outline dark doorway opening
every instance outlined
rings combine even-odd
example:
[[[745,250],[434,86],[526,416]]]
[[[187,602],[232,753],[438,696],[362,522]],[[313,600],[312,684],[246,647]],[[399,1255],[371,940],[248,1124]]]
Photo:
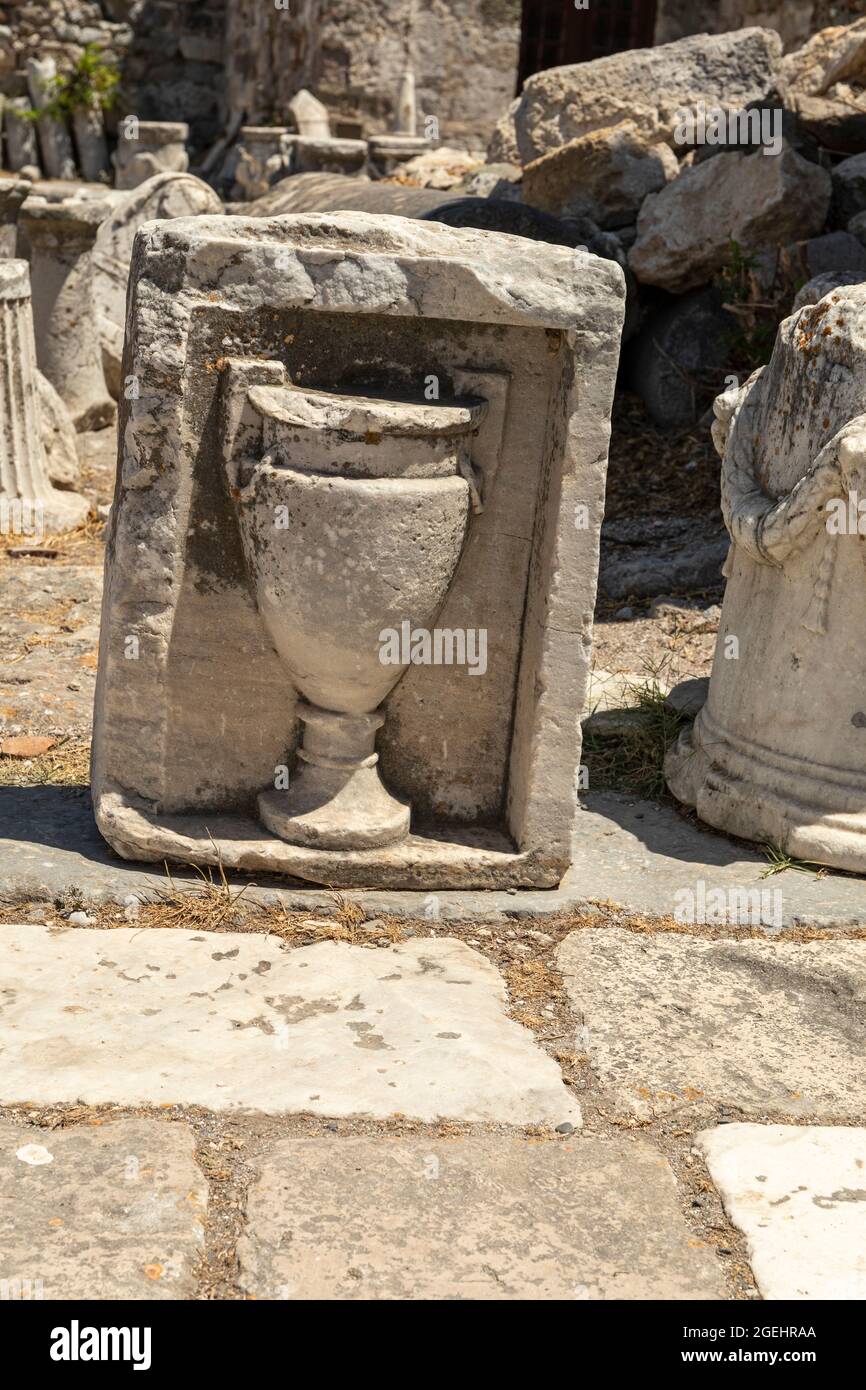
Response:
[[[518,76],[518,93],[529,75],[546,68],[590,60],[629,48],[646,47],[653,45],[657,0],[590,0],[587,9],[577,9],[573,0],[523,0],[520,61]]]

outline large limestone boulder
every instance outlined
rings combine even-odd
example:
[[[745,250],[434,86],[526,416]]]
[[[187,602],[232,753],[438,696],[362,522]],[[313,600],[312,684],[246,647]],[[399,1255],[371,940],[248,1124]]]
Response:
[[[821,273],[805,283],[796,294],[792,306],[792,314],[803,307],[816,304],[834,290],[854,284],[861,284],[866,278],[866,267],[862,272],[848,271],[829,271]]]
[[[93,254],[94,299],[99,327],[103,365],[109,390],[115,399],[119,396],[127,281],[135,236],[141,224],[151,220],[219,213],[222,209],[221,201],[209,186],[193,175],[185,172],[162,172],[136,187],[114,197],[111,215],[102,223],[97,233]]]
[[[750,28],[719,35],[701,34],[655,48],[623,51],[594,61],[549,69],[528,78],[514,118],[518,148],[524,165],[580,136],[631,119],[650,140],[673,142],[678,109],[693,108],[699,97],[708,109],[717,104],[736,109],[766,99],[773,89],[782,48],[780,36],[770,29]]]
[[[783,57],[779,72],[779,89],[788,108],[796,113],[803,127],[827,148],[845,153],[856,153],[866,148],[866,16],[850,25],[830,27],[816,34],[801,48]]]
[[[584,135],[530,163],[524,170],[523,195],[526,203],[559,216],[589,216],[603,228],[632,224],[645,198],[663,187],[679,173],[679,163],[670,145],[647,138],[633,121],[624,121],[613,127]]]
[[[515,124],[516,113],[521,104],[520,98],[516,98],[496,123],[487,148],[487,162],[492,163],[507,163],[517,165],[521,163]]]
[[[522,184],[522,169],[516,165],[505,163],[487,163],[466,175],[456,187],[456,191],[467,196],[522,201],[523,197]]]
[[[687,169],[675,181],[646,199],[637,221],[638,236],[629,254],[629,265],[639,281],[679,293],[709,282],[728,260],[732,240],[747,254],[765,246],[803,239],[822,231],[830,203],[831,183],[829,173],[787,148],[778,156],[729,152]]]

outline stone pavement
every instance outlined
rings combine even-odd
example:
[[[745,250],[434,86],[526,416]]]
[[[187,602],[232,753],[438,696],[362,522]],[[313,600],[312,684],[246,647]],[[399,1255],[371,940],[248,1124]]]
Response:
[[[386,1143],[366,1138],[348,1138],[337,1144],[303,1138],[277,1144],[249,1196],[248,1229],[239,1249],[242,1287],[257,1297],[315,1299],[576,1299],[719,1298],[724,1293],[721,1275],[708,1247],[690,1240],[678,1211],[671,1168],[647,1143],[610,1139],[570,1139],[557,1145],[479,1136]]]
[[[757,1286],[766,1299],[866,1299],[866,1129],[737,1124],[703,1133],[698,1141],[706,1156],[711,1174],[736,1225],[746,1233]]]
[[[110,1124],[44,1133],[0,1120],[0,1298],[89,1299],[158,1299],[190,1297],[195,1288],[193,1270],[203,1244],[207,1183],[194,1157],[192,1132],[184,1125],[162,1125],[149,1119],[122,1119]]]
[[[864,941],[738,938],[598,925],[488,929],[476,924],[421,928],[388,945],[375,923],[365,945],[328,940],[300,946],[270,931],[149,926],[140,925],[0,925],[0,1285],[3,1297],[345,1299],[705,1299],[864,1296],[862,1220],[866,1101],[857,1064],[864,1031]]]
[[[681,816],[673,806],[607,792],[587,794],[575,837],[575,861],[558,890],[446,891],[435,894],[408,891],[346,890],[345,897],[362,905],[370,916],[392,913],[408,917],[463,922],[551,916],[599,902],[613,903],[635,914],[661,918],[675,914],[682,892],[721,889],[732,902],[732,923],[736,923],[736,894],[770,890],[779,895],[765,924],[770,930],[801,925],[841,929],[866,926],[866,890],[861,879],[832,872],[821,876],[788,868],[767,880],[768,860],[748,847],[702,828]],[[165,868],[118,860],[103,841],[95,825],[86,788],[35,786],[0,786],[0,899],[10,902],[51,901],[73,886],[84,904],[123,903],[131,893],[147,900],[166,888]],[[251,900],[301,911],[331,911],[332,892],[257,875],[246,894]],[[175,886],[200,887],[200,875],[182,868],[171,872]],[[239,875],[229,877],[239,887],[250,881]]]
[[[0,1105],[19,1101],[199,1105],[219,1110],[241,1107],[269,1112],[387,1117],[397,1112],[425,1121],[448,1118],[521,1124],[580,1124],[580,1109],[563,1085],[557,1067],[504,1012],[505,986],[498,972],[482,955],[460,942],[446,939],[408,941],[384,951],[330,941],[296,950],[263,935],[132,928],[59,930],[28,925],[2,927],[0,1043],[4,1062],[0,1084]]]
[[[643,1118],[706,1100],[744,1114],[774,1112],[806,1119],[853,1121],[866,1115],[866,941],[709,940],[674,933],[640,934],[614,928],[571,933],[559,949],[559,963],[574,1010],[586,1028],[590,1063],[619,1115]]]
[[[347,892],[342,899],[366,919],[352,938],[299,946],[279,928],[293,912],[327,932],[339,917],[332,892],[280,880],[231,878],[253,912],[243,930],[186,925],[154,930],[162,894],[202,893],[198,874],[118,861],[96,832],[85,786],[40,785],[23,764],[14,785],[0,785],[0,897],[15,925],[0,926],[0,1298],[525,1299],[863,1297],[866,940],[866,896],[859,878],[788,870],[770,877],[761,851],[701,828],[672,807],[615,792],[591,792],[577,826],[575,865],[557,892]],[[87,746],[102,576],[87,554],[78,561],[7,562],[0,641],[0,699],[4,735],[47,733]],[[745,932],[695,924],[668,930],[684,898],[710,905],[720,897],[729,922],[743,901],[759,904]],[[589,699],[600,710],[628,703],[628,677],[599,671]],[[103,431],[83,461],[98,479],[113,470]],[[390,945],[377,923],[391,914],[403,924]]]
[[[96,671],[101,591],[98,571],[87,565],[67,564],[61,565],[22,563],[3,567],[3,611],[0,617],[0,737],[22,732],[89,736]]]

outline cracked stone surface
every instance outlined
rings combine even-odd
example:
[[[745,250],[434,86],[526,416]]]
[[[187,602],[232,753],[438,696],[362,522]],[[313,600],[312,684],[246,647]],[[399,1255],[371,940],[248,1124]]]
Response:
[[[510,1300],[669,1299],[725,1297],[719,1267],[710,1248],[692,1239],[677,1206],[674,1178],[666,1160],[641,1138],[583,1138],[543,1144],[489,1134],[448,1139],[305,1138],[282,1141],[267,1157],[248,1201],[248,1229],[239,1246],[242,1286],[257,1298],[305,1300],[436,1299]]]
[[[697,1139],[731,1220],[747,1237],[753,1273],[764,1299],[816,1300],[866,1300],[866,1128],[799,1127],[780,1125],[732,1124],[705,1131]]]
[[[207,1184],[194,1159],[193,1134],[185,1125],[142,1119],[126,1119],[64,1131],[43,1131],[0,1120],[0,1298],[178,1300],[194,1292],[193,1268],[203,1246],[203,1220],[207,1203]]]
[[[0,926],[0,1101],[202,1105],[211,1108],[385,1118],[396,1113],[427,1121],[444,1117],[518,1124],[580,1122],[580,1109],[569,1095],[554,1061],[537,1046],[530,1032],[507,1018],[505,986],[499,973],[481,954],[453,939],[418,939],[385,950],[328,942],[295,950],[257,934],[125,928],[52,931],[42,926]]]
[[[866,1116],[866,1075],[862,1064],[866,1039],[866,942],[821,940],[805,943],[776,940],[710,940],[671,933],[637,934],[621,929],[572,932],[559,949],[558,959],[573,1008],[583,1023],[581,1050],[587,1051],[596,1078],[620,1114],[646,1117],[713,1101],[752,1114],[768,1112],[819,1120],[858,1120]]]

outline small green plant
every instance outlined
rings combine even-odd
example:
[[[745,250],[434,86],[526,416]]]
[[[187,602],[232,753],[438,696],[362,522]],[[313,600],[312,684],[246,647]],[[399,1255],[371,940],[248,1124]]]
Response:
[[[788,311],[791,296],[789,287],[775,281],[766,297],[759,297],[755,276],[756,258],[744,252],[742,247],[733,237],[729,243],[727,262],[716,278],[716,286],[720,293],[723,305],[736,320],[737,326],[730,343],[732,368],[748,373],[767,362],[771,356],[779,323]]]
[[[764,843],[763,848],[769,861],[768,868],[761,873],[760,878],[765,879],[788,870],[810,874],[817,878],[825,877],[827,873],[827,867],[812,861],[806,861],[793,858],[777,847],[769,843]]]
[[[718,275],[718,284],[727,303],[748,303],[751,298],[750,276],[755,267],[755,258],[745,253],[739,243],[730,237],[727,262]]]
[[[663,770],[666,751],[690,721],[690,717],[666,704],[666,690],[660,685],[657,675],[653,674],[647,679],[630,686],[628,690],[628,708],[622,712],[629,717],[617,722],[610,733],[588,729],[584,736],[584,757],[589,769],[589,783],[592,790],[614,789],[645,798],[660,799],[668,796]]]
[[[117,67],[96,44],[88,44],[70,71],[56,75],[48,85],[46,104],[40,109],[31,108],[24,114],[33,121],[43,116],[62,121],[78,112],[96,109],[109,110],[116,102],[120,73]]]

